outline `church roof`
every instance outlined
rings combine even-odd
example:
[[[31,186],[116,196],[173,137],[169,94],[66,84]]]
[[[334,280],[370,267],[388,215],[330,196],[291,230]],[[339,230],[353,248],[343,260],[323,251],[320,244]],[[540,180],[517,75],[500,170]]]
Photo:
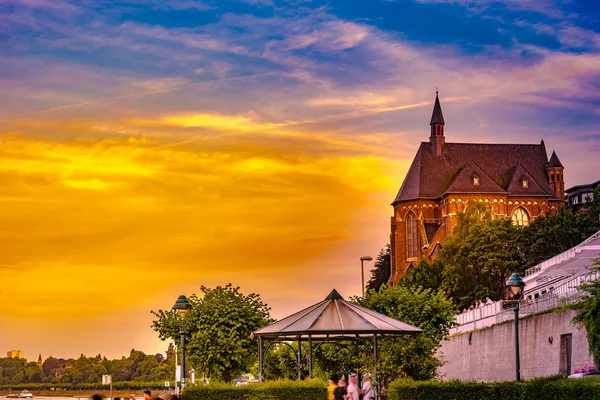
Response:
[[[550,159],[550,160],[548,164],[548,168],[557,167],[559,167],[564,168],[562,164],[558,158],[554,150],[553,152]]]
[[[468,143],[445,143],[442,157],[436,157],[430,142],[422,142],[394,203],[401,201],[419,199],[436,199],[447,193],[487,193],[526,194],[530,196],[543,196],[558,199],[548,183],[546,175],[546,166],[549,165],[544,143],[536,144],[490,144]],[[516,182],[523,176],[529,177],[529,188],[517,187]],[[479,185],[475,186],[472,182],[473,173],[479,174]],[[436,99],[436,105],[440,102]]]

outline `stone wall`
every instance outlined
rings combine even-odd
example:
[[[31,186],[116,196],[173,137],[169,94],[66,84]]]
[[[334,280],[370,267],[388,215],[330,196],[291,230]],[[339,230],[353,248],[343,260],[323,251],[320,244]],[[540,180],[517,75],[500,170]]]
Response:
[[[459,380],[494,381],[515,380],[515,370],[514,323],[512,322],[454,336],[448,341],[443,342],[440,353],[445,362],[440,372],[444,380],[459,379]],[[521,320],[519,324],[521,375],[523,379],[559,374],[561,353],[561,335],[572,334],[571,373],[576,369],[594,365],[590,354],[585,329],[580,330],[569,323],[577,312],[573,309],[562,312],[547,314],[532,318]]]

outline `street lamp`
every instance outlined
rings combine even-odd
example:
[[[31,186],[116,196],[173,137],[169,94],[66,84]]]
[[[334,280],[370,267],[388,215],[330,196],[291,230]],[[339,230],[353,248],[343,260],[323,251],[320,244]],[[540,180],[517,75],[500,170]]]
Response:
[[[178,312],[181,318],[180,319],[181,322],[180,326],[181,346],[181,389],[183,390],[185,383],[185,318],[186,315],[192,307],[191,303],[188,300],[185,295],[180,295],[175,303],[172,308],[174,310]]]
[[[515,332],[515,346],[516,368],[516,381],[520,381],[520,366],[519,343],[518,323],[519,303],[523,295],[523,290],[526,284],[518,273],[513,273],[506,283],[507,300],[513,301],[514,320]]]
[[[364,261],[372,261],[373,259],[372,257],[368,256],[364,256],[360,258],[361,264],[361,268],[362,288],[362,296],[364,299],[365,295],[365,291],[364,274]]]

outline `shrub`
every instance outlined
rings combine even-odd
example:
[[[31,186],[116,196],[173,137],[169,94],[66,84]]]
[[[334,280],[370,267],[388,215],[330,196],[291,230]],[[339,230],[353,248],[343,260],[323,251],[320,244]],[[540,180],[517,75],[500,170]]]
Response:
[[[183,394],[183,400],[294,400],[327,400],[327,392],[326,385],[323,381],[317,380],[312,380],[308,381],[277,381],[239,386],[234,386],[230,384],[218,383],[213,383],[206,385],[196,385],[185,388]]]
[[[573,379],[550,377],[518,382],[502,382],[486,383],[451,381],[446,382],[399,380],[392,383],[389,389],[389,400],[438,400],[442,399],[449,400],[529,400],[533,399],[556,400],[600,400],[600,379],[589,378],[579,379]]]

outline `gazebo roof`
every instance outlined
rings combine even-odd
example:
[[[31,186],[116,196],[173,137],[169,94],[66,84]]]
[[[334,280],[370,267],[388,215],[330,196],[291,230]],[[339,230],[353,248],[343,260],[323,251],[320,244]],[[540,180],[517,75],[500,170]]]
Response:
[[[344,300],[340,294],[334,289],[324,300],[268,326],[253,332],[253,336],[268,339],[310,340],[371,338],[375,335],[381,337],[394,337],[410,335],[421,333],[421,329]]]

